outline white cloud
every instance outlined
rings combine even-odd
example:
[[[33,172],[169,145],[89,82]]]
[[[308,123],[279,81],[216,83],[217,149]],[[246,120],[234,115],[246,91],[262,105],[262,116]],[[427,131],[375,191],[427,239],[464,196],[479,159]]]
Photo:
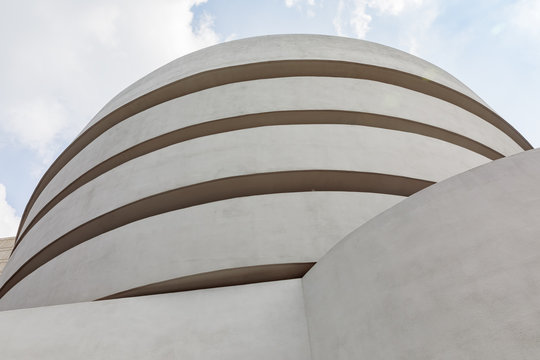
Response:
[[[307,5],[314,6],[315,4],[315,0],[285,0],[285,5],[288,7],[292,7],[296,5],[301,5],[302,3],[306,3]]]
[[[516,28],[522,31],[523,34],[535,37],[540,37],[540,1],[536,0],[519,0],[511,6],[509,13],[510,19],[510,23]]]
[[[158,67],[180,56],[204,47],[217,43],[220,39],[213,29],[213,18],[205,13],[194,21],[193,7],[206,0],[128,0],[77,2],[66,0],[11,2],[0,12],[0,41],[5,49],[11,49],[0,57],[0,137],[10,138],[13,143],[32,150],[35,154],[37,163],[42,167],[49,164],[60,150],[72,139],[109,99],[128,85]]]
[[[0,238],[5,237],[15,236],[17,231],[18,226],[21,219],[15,215],[15,210],[7,203],[6,196],[6,189],[4,185],[0,183]]]
[[[349,21],[352,26],[354,30],[355,35],[359,38],[363,39],[366,35],[370,28],[369,25],[372,19],[370,15],[366,13],[369,2],[362,0],[356,0],[354,8],[352,12],[352,15]]]
[[[500,23],[491,27],[490,32],[494,35],[498,35],[502,33],[505,29],[505,24],[501,23]]]
[[[380,13],[394,15],[398,15],[407,7],[413,6],[417,6],[422,4],[423,0],[371,0],[368,2],[370,7],[379,11]]]
[[[38,156],[46,163],[51,162],[55,153],[58,149],[54,147],[59,141],[68,139],[58,137],[65,133],[65,129],[69,126],[68,110],[57,99],[53,98],[37,97],[30,99],[24,100],[20,103],[11,104],[4,119],[2,124],[4,131],[14,136],[23,145],[37,152]]]
[[[335,18],[333,20],[334,29],[335,29],[337,35],[341,36],[345,35],[343,27],[343,15],[345,3],[344,0],[339,0]]]
[[[284,0],[286,7],[290,8],[295,7],[303,13],[309,18],[312,18],[316,16],[316,12],[314,11],[314,7],[317,5],[315,0]],[[320,4],[322,8],[322,3],[320,3]]]
[[[118,20],[120,10],[117,5],[111,3],[107,4],[99,4],[95,7],[90,9],[87,13],[82,24],[83,29],[94,35],[101,44],[111,47],[117,46],[116,37],[116,30],[117,32],[116,24]]]
[[[350,28],[355,36],[362,39],[365,38],[370,28],[370,24],[372,20],[372,13],[379,15],[388,15],[397,16],[407,9],[417,7],[423,4],[423,0],[340,0],[337,9],[337,14],[333,22],[337,35],[346,35],[345,29]],[[350,14],[346,21],[344,14]]]

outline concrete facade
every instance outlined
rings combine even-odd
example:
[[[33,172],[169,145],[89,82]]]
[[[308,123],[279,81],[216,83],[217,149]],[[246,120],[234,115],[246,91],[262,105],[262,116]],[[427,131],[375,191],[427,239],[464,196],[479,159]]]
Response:
[[[499,302],[511,288],[521,297],[535,296],[535,288],[518,285],[536,281],[534,276],[519,277],[534,260],[534,253],[524,254],[537,228],[530,221],[540,206],[526,197],[540,173],[533,161],[538,156],[526,140],[467,87],[441,69],[409,54],[365,41],[313,35],[280,35],[240,40],[211,47],[173,61],[132,85],[107,104],[46,172],[25,208],[14,251],[0,280],[0,339],[9,339],[5,352],[12,358],[131,358],[233,359],[244,358],[325,359],[454,358],[516,358],[517,354],[529,359],[540,351],[525,338],[536,336],[527,315],[535,312],[513,296]],[[506,263],[509,270],[492,278],[513,234],[525,240]],[[489,343],[507,335],[498,352],[489,350]],[[521,205],[529,217],[509,215]],[[481,286],[490,280],[499,293]],[[26,336],[35,340],[31,349],[25,348]],[[509,326],[497,330],[494,318]],[[514,328],[525,329],[526,336],[512,333]],[[490,318],[491,305],[501,314]],[[42,325],[55,322],[54,332]]]
[[[1,275],[13,249],[15,242],[15,238],[13,237],[9,237],[5,238],[0,238],[0,275]]]
[[[291,280],[213,289],[98,302],[90,302],[21,310],[0,312],[0,337],[2,344],[1,354],[3,359],[218,359],[267,359],[310,360],[309,342],[305,317],[301,279]]]
[[[540,150],[534,150],[496,161],[434,185],[403,201],[359,228],[340,242],[307,273],[303,280],[313,359],[398,359],[537,359],[540,354],[540,308],[537,303],[540,298],[540,227],[538,221],[540,214]]]

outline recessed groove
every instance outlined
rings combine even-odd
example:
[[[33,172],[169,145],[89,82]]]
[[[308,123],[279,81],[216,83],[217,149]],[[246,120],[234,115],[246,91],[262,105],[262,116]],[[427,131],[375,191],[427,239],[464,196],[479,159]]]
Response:
[[[369,113],[332,110],[298,110],[294,111],[286,111],[259,113],[239,116],[212,121],[194,125],[176,130],[148,140],[133,146],[93,167],[67,186],[52,199],[32,218],[30,223],[20,235],[16,242],[15,247],[22,241],[28,232],[40,219],[63,199],[77,189],[108,171],[130,160],[171,145],[196,138],[220,133],[257,127],[277,125],[322,124],[358,125],[395,130],[423,135],[442,140],[468,149],[493,160],[504,157],[502,154],[478,142],[453,132],[429,125],[401,118]]]
[[[64,165],[92,141],[104,132],[120,122],[142,111],[166,101],[209,88],[237,82],[261,79],[302,76],[339,77],[373,80],[398,86],[436,97],[462,108],[476,115],[495,126],[506,134],[525,150],[533,149],[527,140],[502,118],[486,106],[455,90],[419,76],[396,70],[377,66],[344,61],[326,60],[281,60],[246,64],[205,71],[170,83],[137,98],[112,111],[87,129],[62,152],[41,178],[30,199],[22,216],[21,225],[25,222],[29,210],[45,187]],[[19,226],[18,238],[21,232]]]
[[[434,183],[431,181],[378,173],[330,170],[299,170],[293,171],[262,173],[223,178],[175,189],[150,196],[128,204],[97,217],[81,225],[60,237],[42,249],[23,264],[15,272],[4,284],[0,290],[0,298],[4,296],[12,287],[42,265],[66,251],[99,235],[135,221],[166,212],[217,201],[246,196],[280,193],[314,191],[342,191],[379,193],[395,195],[408,196]]]
[[[116,299],[130,297],[153,295],[176,292],[206,289],[229,286],[234,286],[264,282],[285,280],[299,278],[303,277],[315,263],[313,262],[295,263],[273,264],[260,265],[226,269],[190,275],[153,283],[116,293],[96,300],[96,301]]]

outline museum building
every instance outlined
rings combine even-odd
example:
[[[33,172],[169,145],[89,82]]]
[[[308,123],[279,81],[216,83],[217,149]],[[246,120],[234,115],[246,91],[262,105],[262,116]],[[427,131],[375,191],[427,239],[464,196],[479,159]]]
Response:
[[[171,62],[131,85],[108,103],[45,172],[26,206],[10,258],[0,277],[0,357],[8,359],[172,359],[537,359],[540,354],[540,189],[540,155],[525,138],[460,81],[434,65],[398,50],[362,40],[316,35],[275,35],[232,41],[200,50]]]

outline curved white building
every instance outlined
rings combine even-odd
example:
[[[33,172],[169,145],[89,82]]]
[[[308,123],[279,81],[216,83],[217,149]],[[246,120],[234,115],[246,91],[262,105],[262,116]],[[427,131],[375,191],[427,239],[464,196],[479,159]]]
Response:
[[[284,35],[245,39],[210,47],[173,61],[130,86],[107,104],[45,173],[26,207],[16,241],[16,246],[0,280],[0,324],[18,322],[46,340],[52,358],[87,356],[75,345],[60,350],[59,337],[84,337],[97,356],[144,358],[260,358],[335,359],[342,352],[374,358],[386,358],[375,351],[356,352],[357,341],[348,335],[343,338],[330,326],[340,326],[346,315],[330,311],[333,302],[351,304],[358,289],[351,287],[352,295],[341,289],[359,283],[352,268],[342,275],[328,263],[358,268],[370,267],[377,254],[359,256],[363,267],[347,259],[358,255],[353,251],[336,256],[344,245],[356,241],[361,230],[385,219],[381,226],[391,230],[403,217],[388,218],[390,212],[410,205],[400,201],[431,185],[481,165],[530,149],[531,145],[466,86],[436,66],[397,50],[364,41],[326,36]],[[343,330],[363,337],[362,322],[378,320],[359,315],[344,324]],[[114,351],[102,331],[103,322],[113,327],[111,337],[124,344]],[[44,322],[61,318],[57,334],[31,324]],[[18,348],[17,332],[10,334],[13,356],[33,355]],[[148,339],[127,350],[143,328]],[[443,191],[439,207],[453,203]],[[329,339],[313,345],[313,335]],[[89,325],[83,330],[73,329],[80,321]],[[360,226],[350,239],[339,241]]]

